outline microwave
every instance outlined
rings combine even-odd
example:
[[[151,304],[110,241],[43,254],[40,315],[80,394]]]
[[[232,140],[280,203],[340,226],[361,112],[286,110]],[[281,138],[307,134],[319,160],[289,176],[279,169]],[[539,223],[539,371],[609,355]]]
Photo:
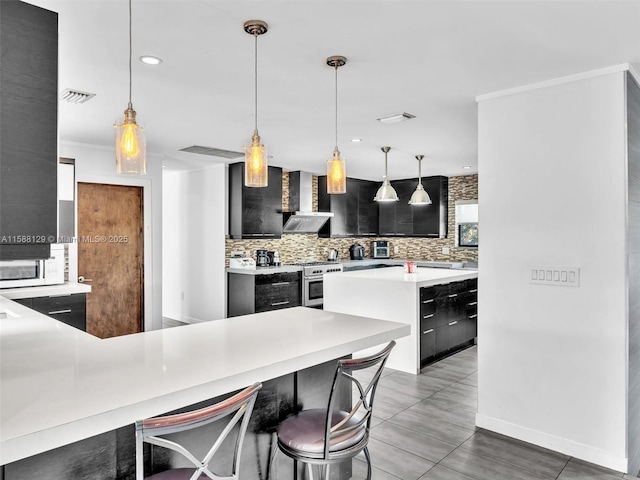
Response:
[[[372,258],[382,259],[386,259],[390,258],[390,249],[388,241],[372,241],[371,244],[370,253]]]
[[[0,261],[0,289],[5,288],[62,284],[64,281],[65,259],[64,250],[64,245],[60,244],[51,244],[51,249],[50,258],[46,259],[18,260],[12,260]]]

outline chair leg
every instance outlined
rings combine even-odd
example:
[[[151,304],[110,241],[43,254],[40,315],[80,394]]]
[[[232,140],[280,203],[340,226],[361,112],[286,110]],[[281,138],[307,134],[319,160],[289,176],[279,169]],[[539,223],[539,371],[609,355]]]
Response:
[[[370,455],[367,447],[364,448],[364,452],[367,462],[367,480],[371,480],[372,470],[371,460]]]
[[[308,476],[308,480],[313,480],[313,467],[311,463],[307,463],[306,465],[307,465]]]
[[[324,467],[324,478],[325,480],[329,480],[330,476],[330,464],[326,464]]]

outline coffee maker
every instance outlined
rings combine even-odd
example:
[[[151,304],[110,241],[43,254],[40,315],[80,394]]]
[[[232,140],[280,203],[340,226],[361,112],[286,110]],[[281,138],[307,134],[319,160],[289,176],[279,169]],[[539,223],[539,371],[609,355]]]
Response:
[[[261,250],[256,250],[256,266],[259,267],[266,267],[270,266],[270,264],[269,251],[267,250],[259,249]]]

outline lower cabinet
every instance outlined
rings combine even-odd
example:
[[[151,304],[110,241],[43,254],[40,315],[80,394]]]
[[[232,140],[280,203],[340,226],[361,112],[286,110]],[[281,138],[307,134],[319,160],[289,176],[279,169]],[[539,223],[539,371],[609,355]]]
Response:
[[[420,358],[422,366],[449,355],[473,343],[477,333],[477,279],[420,288]]]
[[[293,307],[301,305],[301,272],[287,272],[285,273],[261,274],[254,275],[246,274],[228,273],[228,289],[227,316],[230,317]]]
[[[50,317],[83,331],[86,331],[86,293],[80,293],[78,294],[72,294],[57,296],[38,297],[14,300],[17,302],[24,305]]]

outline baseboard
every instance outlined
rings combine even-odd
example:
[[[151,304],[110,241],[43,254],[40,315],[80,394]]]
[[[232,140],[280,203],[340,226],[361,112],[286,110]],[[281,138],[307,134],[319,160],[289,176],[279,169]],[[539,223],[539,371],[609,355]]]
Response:
[[[598,448],[528,428],[508,422],[476,413],[476,426],[482,428],[552,450],[579,459],[621,472],[627,473],[628,465],[628,458],[615,456],[608,452]]]

